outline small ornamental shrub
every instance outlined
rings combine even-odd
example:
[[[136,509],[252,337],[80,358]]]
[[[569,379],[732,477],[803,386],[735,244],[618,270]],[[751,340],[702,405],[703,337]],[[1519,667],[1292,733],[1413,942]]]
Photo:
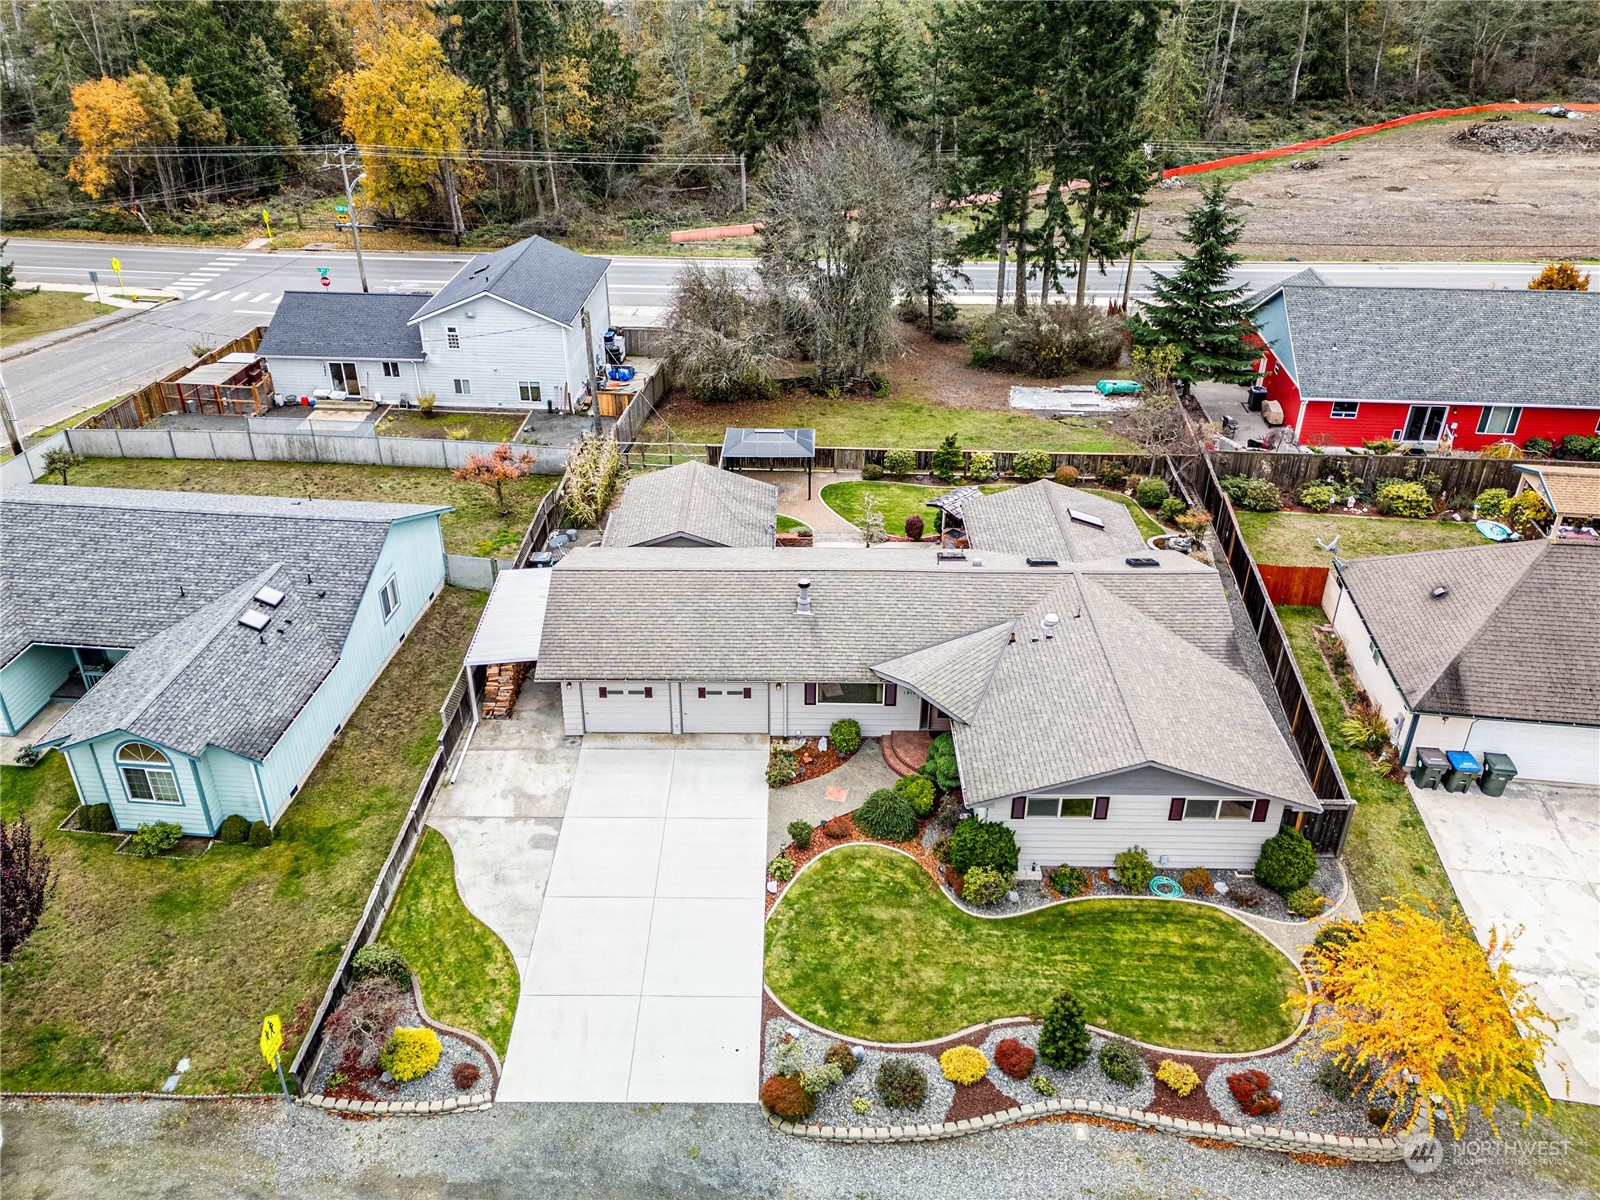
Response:
[[[859,1095],[851,1098],[851,1108],[853,1113],[858,1116],[864,1116],[871,1110],[871,1102],[867,1097]]]
[[[1317,866],[1316,854],[1313,845],[1297,830],[1287,826],[1262,844],[1254,874],[1255,880],[1264,886],[1285,895],[1307,885],[1315,874]]]
[[[925,523],[923,517],[918,514],[912,514],[904,521],[904,532],[906,537],[914,541],[921,541],[925,531]]]
[[[1320,915],[1326,907],[1325,899],[1311,887],[1300,887],[1287,894],[1286,903],[1290,912],[1298,916],[1309,919]]]
[[[767,771],[767,783],[770,788],[782,787],[792,782],[798,773],[798,759],[794,752],[784,747],[774,744],[769,754],[769,763]]]
[[[1085,895],[1093,889],[1087,876],[1081,869],[1071,866],[1060,866],[1050,877],[1051,886],[1064,897],[1070,898]]]
[[[232,814],[225,818],[218,827],[217,840],[223,844],[232,845],[240,845],[245,843],[249,837],[250,821],[246,818],[237,814]]]
[[[862,479],[866,481],[876,481],[882,479],[885,472],[883,467],[877,464],[871,463],[867,463],[862,468]]]
[[[851,718],[843,718],[832,723],[829,733],[829,743],[842,756],[847,758],[853,755],[859,750],[862,743],[862,732],[859,722]]]
[[[1227,1084],[1230,1092],[1243,1113],[1251,1117],[1262,1117],[1279,1113],[1281,1106],[1280,1100],[1271,1095],[1271,1081],[1267,1073],[1253,1069],[1227,1075]]]
[[[1145,1065],[1142,1057],[1128,1042],[1109,1040],[1102,1045],[1098,1058],[1099,1066],[1106,1077],[1127,1087],[1136,1087],[1142,1083],[1145,1073]]]
[[[1349,1101],[1366,1081],[1366,1073],[1359,1068],[1348,1069],[1333,1057],[1328,1057],[1322,1061],[1314,1077],[1317,1084],[1325,1091],[1336,1099],[1342,1101]]]
[[[909,802],[916,816],[920,819],[928,817],[932,814],[935,803],[935,788],[931,781],[920,775],[913,775],[900,778],[893,786],[893,790]]]
[[[952,736],[947,733],[941,733],[931,741],[927,758],[918,772],[932,781],[939,792],[948,792],[960,787],[960,776]]]
[[[352,1057],[363,1067],[371,1065],[387,1043],[395,1024],[406,1008],[406,996],[387,978],[374,978],[353,984],[338,1007],[330,1016],[325,1027],[325,1035],[331,1045],[337,1048],[342,1061]]]
[[[1063,465],[1055,470],[1053,477],[1055,482],[1060,485],[1070,487],[1076,487],[1079,476],[1077,469],[1069,465]]]
[[[1543,528],[1548,528],[1553,515],[1539,493],[1533,490],[1524,490],[1511,498],[1503,522],[1525,538],[1540,536]]]
[[[256,821],[251,824],[247,843],[254,848],[265,848],[272,844],[274,837],[273,828],[264,821]]]
[[[1156,872],[1147,852],[1141,847],[1133,846],[1115,856],[1114,863],[1119,883],[1128,889],[1131,894],[1140,895],[1146,892]]]
[[[1547,458],[1553,453],[1554,447],[1551,441],[1538,437],[1531,437],[1525,442],[1523,448],[1524,452],[1528,457]]]
[[[1432,472],[1424,471],[1419,477],[1417,481],[1429,496],[1437,498],[1443,494],[1443,481],[1441,476]]]
[[[1208,870],[1202,867],[1196,867],[1182,873],[1178,881],[1185,891],[1193,895],[1201,896],[1211,894],[1213,890],[1213,882]]]
[[[969,1086],[975,1084],[987,1074],[989,1062],[979,1050],[969,1045],[958,1045],[943,1052],[939,1060],[944,1078],[960,1086]]]
[[[1134,497],[1139,505],[1147,509],[1159,508],[1162,503],[1169,498],[1170,490],[1166,482],[1159,478],[1147,477],[1141,479],[1134,491]]]
[[[796,849],[804,851],[810,848],[815,828],[808,822],[801,819],[788,823],[787,832]]]
[[[849,1045],[843,1042],[834,1042],[829,1045],[823,1055],[824,1062],[838,1067],[844,1077],[853,1075],[859,1064]]]
[[[1180,497],[1170,496],[1159,505],[1158,515],[1162,521],[1172,522],[1180,515],[1187,511],[1187,505]]]
[[[1282,508],[1282,495],[1278,487],[1266,479],[1250,478],[1245,486],[1241,499],[1237,502],[1238,506],[1250,511],[1266,512],[1277,511]]]
[[[479,1080],[481,1073],[480,1068],[475,1064],[468,1062],[459,1062],[451,1069],[452,1081],[457,1089],[461,1091],[469,1091]]]
[[[1369,705],[1360,708],[1339,723],[1339,734],[1345,744],[1351,748],[1372,751],[1380,750],[1389,737],[1389,725],[1381,711]]]
[[[1328,922],[1321,927],[1313,938],[1313,946],[1327,957],[1337,956],[1340,948],[1352,940],[1359,932],[1357,924],[1347,920],[1339,919]]]
[[[964,457],[959,447],[956,435],[952,433],[946,436],[933,454],[931,460],[932,473],[944,483],[954,483],[958,481],[964,468]]]
[[[803,1088],[813,1096],[820,1095],[843,1082],[844,1073],[841,1067],[834,1063],[826,1062],[805,1072],[801,1075]]]
[[[1188,1097],[1200,1084],[1200,1079],[1194,1067],[1168,1059],[1160,1063],[1156,1072],[1156,1078],[1180,1097]]]
[[[1379,514],[1413,518],[1425,518],[1432,515],[1433,508],[1432,499],[1421,484],[1407,481],[1389,481],[1378,487],[1375,497],[1375,506]]]
[[[987,482],[995,479],[997,473],[993,456],[989,453],[980,451],[970,455],[966,472],[968,479],[974,482]]]
[[[1209,529],[1211,522],[1210,513],[1202,509],[1196,510],[1187,510],[1171,518],[1172,523],[1185,533],[1193,537],[1200,538],[1204,536]]]
[[[1326,512],[1338,498],[1338,491],[1330,485],[1319,481],[1313,481],[1302,486],[1298,493],[1298,500],[1306,508],[1316,512]]]
[[[885,1106],[892,1109],[913,1109],[921,1107],[926,1096],[927,1080],[921,1068],[907,1058],[900,1056],[890,1056],[880,1065],[876,1074],[875,1085],[880,1099]]]
[[[398,950],[384,943],[376,942],[360,948],[351,960],[351,977],[358,982],[379,978],[388,980],[403,991],[409,991],[412,984],[412,969]]]
[[[1022,1080],[1028,1077],[1032,1071],[1036,1058],[1035,1051],[1015,1038],[1007,1038],[1000,1041],[995,1048],[995,1064],[1008,1076],[1017,1080]]]
[[[1057,1069],[1070,1070],[1080,1065],[1089,1058],[1091,1043],[1082,1007],[1070,992],[1064,991],[1051,1001],[1041,1024],[1038,1048],[1039,1057],[1048,1065]]]
[[[395,1029],[380,1058],[380,1064],[396,1081],[407,1082],[421,1078],[436,1067],[442,1052],[441,1042],[434,1030],[424,1027],[400,1027]]]
[[[1476,498],[1477,515],[1481,518],[1498,521],[1505,516],[1509,503],[1509,495],[1505,488],[1489,488],[1478,494]]]
[[[936,861],[942,864],[950,864],[951,840],[950,835],[942,835],[936,839],[931,847],[931,851]]]
[[[1228,899],[1238,907],[1245,909],[1253,909],[1259,906],[1266,894],[1260,889],[1252,887],[1247,883],[1240,881],[1230,885]]]
[[[768,868],[768,874],[774,879],[780,882],[786,882],[793,877],[795,870],[795,864],[792,859],[780,855],[770,862]]]
[[[886,787],[873,792],[852,816],[855,825],[870,837],[888,842],[905,842],[915,836],[917,831],[917,819],[910,802]]]
[[[80,828],[92,832],[102,833],[111,832],[116,829],[114,813],[109,803],[100,803],[85,806],[80,816]]]
[[[1034,481],[1042,478],[1050,472],[1051,455],[1046,451],[1035,449],[1018,451],[1013,458],[1013,471],[1018,478],[1027,481]]]
[[[134,855],[143,858],[154,857],[176,846],[182,835],[181,826],[173,822],[154,822],[139,825],[130,842],[130,849]]]
[[[986,866],[977,866],[965,875],[961,896],[966,902],[976,907],[985,907],[1003,901],[1012,885],[1012,877]]]
[[[1031,1078],[1030,1085],[1037,1094],[1044,1096],[1053,1096],[1057,1094],[1057,1090],[1051,1079],[1039,1073]]]
[[[1385,456],[1393,454],[1400,448],[1401,443],[1391,438],[1382,438],[1366,441],[1362,444],[1370,453],[1376,456]]]
[[[792,1121],[802,1121],[810,1117],[815,1108],[815,1096],[807,1091],[799,1077],[774,1075],[763,1084],[760,1093],[761,1104],[781,1119]]]
[[[1014,877],[1018,866],[1019,855],[1014,832],[1004,823],[982,821],[976,818],[969,818],[958,822],[950,836],[950,864],[957,873],[968,876],[975,867],[987,867]]]
[[[1095,480],[1102,486],[1113,491],[1120,491],[1125,484],[1130,473],[1127,465],[1120,460],[1113,459],[1102,463],[1096,470]]]
[[[883,467],[886,474],[900,476],[914,474],[916,470],[916,455],[914,451],[905,449],[895,449],[885,452]]]
[[[1574,435],[1565,435],[1561,440],[1559,457],[1570,459],[1591,460],[1600,459],[1600,436]]]
[[[804,1047],[798,1038],[786,1037],[779,1042],[774,1055],[774,1073],[778,1075],[797,1078],[802,1075],[804,1064]]]

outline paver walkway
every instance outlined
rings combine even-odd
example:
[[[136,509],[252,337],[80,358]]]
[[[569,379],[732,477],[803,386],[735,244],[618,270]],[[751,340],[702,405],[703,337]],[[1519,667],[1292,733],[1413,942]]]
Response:
[[[811,497],[807,500],[807,480],[804,472],[783,472],[761,473],[751,472],[750,476],[779,487],[778,512],[803,521],[813,530],[814,544],[865,545],[859,529],[833,511],[821,500],[821,490],[828,483],[861,479],[859,472],[845,472],[813,473],[811,484]]]

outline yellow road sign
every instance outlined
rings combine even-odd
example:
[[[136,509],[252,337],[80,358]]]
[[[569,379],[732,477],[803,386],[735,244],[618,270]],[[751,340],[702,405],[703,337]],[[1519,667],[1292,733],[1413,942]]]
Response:
[[[269,240],[272,238],[270,219],[270,215],[267,209],[263,208],[262,214],[265,225],[266,235]]]
[[[111,260],[111,265],[114,272],[120,272],[120,259],[114,256]]]
[[[260,1051],[269,1066],[276,1066],[283,1043],[281,1019],[277,1014],[269,1014],[264,1018],[260,1038]]]

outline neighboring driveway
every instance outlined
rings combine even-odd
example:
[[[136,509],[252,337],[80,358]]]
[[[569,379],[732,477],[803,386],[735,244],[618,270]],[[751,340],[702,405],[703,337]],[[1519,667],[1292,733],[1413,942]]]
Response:
[[[1551,1063],[1540,1072],[1551,1096],[1600,1105],[1600,966],[1596,957],[1596,931],[1600,929],[1600,796],[1588,787],[1515,781],[1501,798],[1487,797],[1475,789],[1459,794],[1409,788],[1465,911],[1483,941],[1492,925],[1507,935],[1522,927],[1510,960],[1548,1014],[1562,1019],[1551,1056],[1566,1068],[1567,1078]]]
[[[757,1098],[762,977],[768,738],[757,735],[589,735],[581,748],[529,957],[522,973],[522,991],[497,1097],[501,1101],[752,1102]]]

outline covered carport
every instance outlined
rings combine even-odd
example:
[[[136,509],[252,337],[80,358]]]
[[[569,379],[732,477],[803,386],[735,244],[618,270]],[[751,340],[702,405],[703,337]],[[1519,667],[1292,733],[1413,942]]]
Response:
[[[807,499],[811,499],[811,489],[816,440],[815,430],[810,428],[730,428],[726,429],[719,461],[724,468],[732,470],[750,469],[791,470],[803,464],[807,480]]]
[[[498,574],[464,659],[474,733],[481,717],[500,719],[509,717],[522,684],[538,660],[551,580],[549,568],[505,569]]]

